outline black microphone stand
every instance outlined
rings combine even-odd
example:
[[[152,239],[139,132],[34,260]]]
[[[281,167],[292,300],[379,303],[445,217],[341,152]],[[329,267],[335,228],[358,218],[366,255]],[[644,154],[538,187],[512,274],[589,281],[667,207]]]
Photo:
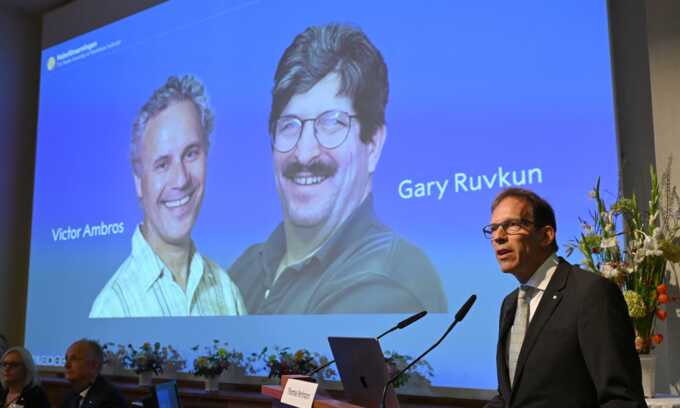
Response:
[[[457,324],[458,322],[462,321],[469,310],[476,300],[476,295],[473,294],[459,310],[456,314],[454,321],[440,338],[430,347],[416,358],[404,368],[401,370],[386,383],[383,389],[382,397],[380,407],[385,408],[385,400],[390,386],[402,375],[412,367],[426,355],[439,345],[447,336]]]

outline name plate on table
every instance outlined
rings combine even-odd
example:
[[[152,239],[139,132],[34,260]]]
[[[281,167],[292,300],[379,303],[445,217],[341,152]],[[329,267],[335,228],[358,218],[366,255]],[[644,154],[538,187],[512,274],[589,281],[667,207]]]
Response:
[[[292,379],[288,379],[283,390],[283,393],[280,401],[283,403],[294,406],[298,408],[311,408],[313,403],[318,386],[318,384],[291,378]]]

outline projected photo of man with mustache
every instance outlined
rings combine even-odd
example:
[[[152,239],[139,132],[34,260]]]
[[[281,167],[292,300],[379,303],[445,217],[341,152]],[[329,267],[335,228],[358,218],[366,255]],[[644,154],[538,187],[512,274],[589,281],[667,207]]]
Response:
[[[132,252],[97,296],[90,312],[90,318],[231,315],[245,314],[246,310],[239,291],[223,269],[197,252],[191,237],[191,233],[202,203],[205,189],[209,136],[212,131],[214,119],[203,84],[194,76],[187,75],[179,77],[171,76],[163,86],[156,90],[140,111],[133,125],[131,148],[131,157],[135,189],[144,213],[143,223],[135,229],[132,239]]]
[[[269,122],[275,183],[282,205],[283,221],[264,243],[251,246],[229,270],[241,290],[250,313],[267,314],[401,313],[423,310],[446,312],[447,303],[440,279],[426,255],[418,248],[381,223],[374,212],[372,183],[386,138],[385,111],[388,94],[387,70],[383,57],[362,31],[352,26],[331,24],[308,28],[297,36],[281,57],[277,67]]]

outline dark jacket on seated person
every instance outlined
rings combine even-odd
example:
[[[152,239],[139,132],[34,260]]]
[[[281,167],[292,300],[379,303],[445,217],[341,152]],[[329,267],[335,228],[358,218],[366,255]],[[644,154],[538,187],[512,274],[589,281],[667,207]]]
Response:
[[[70,392],[65,398],[61,408],[128,408],[128,403],[117,389],[99,374],[87,392],[82,404],[80,402],[81,397],[79,392]]]
[[[22,391],[19,397],[14,404],[24,407],[22,408],[50,408],[50,404],[46,393],[40,385],[27,385]],[[0,402],[4,405],[8,390],[0,388]]]

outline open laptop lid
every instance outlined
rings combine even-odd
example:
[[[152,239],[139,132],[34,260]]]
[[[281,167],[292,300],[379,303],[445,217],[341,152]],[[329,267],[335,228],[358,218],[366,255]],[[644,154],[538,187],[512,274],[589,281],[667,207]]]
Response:
[[[156,403],[158,408],[182,408],[180,400],[178,394],[176,383],[175,381],[171,381],[163,383],[155,385],[154,390],[154,394]]]
[[[353,404],[369,408],[380,408],[384,386],[389,379],[387,368],[379,342],[374,338],[336,337],[328,337],[329,342],[343,386],[346,399]],[[386,399],[386,408],[398,408],[399,406],[394,390],[390,387]]]

